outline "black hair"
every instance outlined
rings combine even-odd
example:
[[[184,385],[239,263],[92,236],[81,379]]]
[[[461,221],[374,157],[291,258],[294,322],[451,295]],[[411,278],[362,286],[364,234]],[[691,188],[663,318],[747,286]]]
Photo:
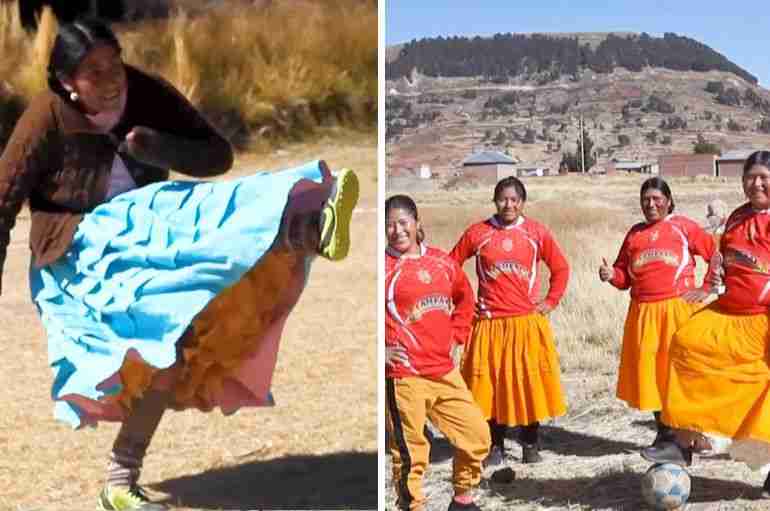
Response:
[[[116,36],[106,23],[96,18],[87,18],[78,20],[60,27],[53,46],[47,70],[49,88],[67,101],[70,101],[69,93],[62,85],[60,77],[71,77],[90,50],[99,45],[108,45],[120,52],[121,48]]]
[[[514,187],[519,198],[526,203],[527,195],[525,187],[521,180],[513,176],[509,176],[500,180],[496,185],[494,191],[493,200],[496,200],[505,189],[510,187]]]
[[[675,206],[671,191],[669,186],[665,180],[659,177],[651,177],[642,184],[640,191],[640,201],[646,191],[651,189],[660,191],[670,202],[668,213],[673,213]]]
[[[415,221],[419,221],[418,210],[415,202],[411,197],[401,194],[403,195],[394,195],[387,199],[385,205],[385,213],[386,219],[392,209],[402,209],[408,212],[413,217]],[[425,237],[423,229],[420,227],[417,232],[417,241],[421,244]]]
[[[759,150],[752,153],[746,160],[743,169],[744,176],[753,166],[758,165],[764,166],[770,169],[770,151]]]

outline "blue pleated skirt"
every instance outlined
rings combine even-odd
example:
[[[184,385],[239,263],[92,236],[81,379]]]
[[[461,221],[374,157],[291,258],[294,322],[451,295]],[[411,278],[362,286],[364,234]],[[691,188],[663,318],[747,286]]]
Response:
[[[53,371],[52,395],[56,417],[76,428],[103,420],[123,420],[127,413],[125,405],[110,399],[124,390],[120,372],[130,358],[160,371],[179,363],[178,343],[196,316],[224,290],[236,284],[272,250],[282,224],[294,210],[319,208],[319,199],[328,197],[331,178],[323,162],[312,162],[299,167],[275,173],[261,173],[225,182],[162,182],[121,194],[85,215],[66,254],[53,264],[30,271],[31,293],[48,335],[49,363]],[[252,349],[240,370],[244,375],[256,366],[266,373],[248,383],[229,387],[240,389],[223,410],[230,413],[242,405],[270,405],[269,385],[277,347],[275,324],[269,329],[274,339],[267,354]],[[300,287],[304,285],[309,259],[291,269]],[[210,397],[203,409],[228,401],[226,384],[218,396]],[[278,337],[286,317],[276,317]],[[263,300],[282,300],[286,297],[265,296]],[[300,294],[294,289],[294,302]]]

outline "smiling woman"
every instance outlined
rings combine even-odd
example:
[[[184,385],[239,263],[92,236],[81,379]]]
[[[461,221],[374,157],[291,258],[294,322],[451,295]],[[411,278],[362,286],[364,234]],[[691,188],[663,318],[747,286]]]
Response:
[[[523,461],[530,464],[541,461],[538,432],[540,421],[565,414],[566,406],[560,380],[560,367],[552,332],[546,315],[556,307],[565,292],[569,275],[569,265],[550,231],[543,225],[523,214],[527,196],[524,184],[514,176],[499,180],[494,191],[495,215],[468,228],[449,254],[460,266],[470,257],[476,257],[476,270],[479,282],[476,307],[477,317],[463,361],[463,375],[486,419],[491,433],[492,448],[486,461],[487,465],[499,465],[505,461],[504,439],[508,428],[520,426],[519,439],[523,446]],[[542,260],[551,272],[547,296],[541,297],[539,265]]]
[[[668,462],[689,466],[694,452],[707,451],[714,453],[727,450],[737,459],[745,461],[757,469],[770,462],[770,403],[768,399],[768,382],[770,378],[770,363],[767,358],[768,346],[768,325],[767,310],[770,303],[770,209],[770,152],[758,151],[749,156],[744,166],[743,187],[748,202],[734,211],[730,216],[720,241],[720,251],[724,258],[724,283],[727,291],[703,310],[693,316],[676,332],[671,343],[668,384],[663,399],[662,422],[674,431],[661,442],[642,450],[642,456],[655,463]],[[770,474],[763,485],[763,496],[770,499]]]
[[[76,429],[102,421],[120,422],[98,506],[111,511],[166,509],[149,501],[137,484],[144,456],[166,409],[219,409],[230,415],[243,406],[272,406],[271,384],[282,330],[307,281],[312,262],[318,255],[334,262],[346,258],[350,245],[349,225],[358,196],[357,175],[344,169],[334,176],[322,160],[274,173],[257,172],[239,179],[221,182],[167,181],[171,169],[197,178],[218,176],[232,167],[233,153],[230,144],[170,83],[122,63],[120,45],[108,26],[98,20],[81,20],[60,27],[48,66],[49,89],[35,98],[18,122],[0,160],[0,270],[12,229],[24,201],[30,200],[31,294],[47,333],[55,416]]]

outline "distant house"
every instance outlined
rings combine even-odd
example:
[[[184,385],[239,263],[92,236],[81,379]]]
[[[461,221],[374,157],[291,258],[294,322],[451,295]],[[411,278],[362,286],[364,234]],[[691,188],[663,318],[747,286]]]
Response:
[[[516,165],[516,177],[539,177],[546,176],[550,175],[550,169],[546,167],[541,166],[529,165]]]
[[[743,149],[739,150],[729,151],[716,159],[716,176],[735,177],[742,176],[744,163],[749,156],[759,149]]]
[[[711,154],[671,154],[664,155],[659,158],[660,177],[682,177],[705,176],[716,176],[716,156]]]
[[[635,172],[645,174],[658,174],[659,170],[658,162],[652,161],[617,160],[612,160],[614,171]]]
[[[499,180],[509,176],[516,176],[517,172],[516,163],[509,157],[497,151],[483,151],[472,154],[462,162],[462,177],[492,184],[496,184]]]

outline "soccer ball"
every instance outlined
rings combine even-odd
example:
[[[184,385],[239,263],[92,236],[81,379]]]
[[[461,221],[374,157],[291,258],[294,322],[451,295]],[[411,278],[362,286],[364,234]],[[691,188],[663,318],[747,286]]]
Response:
[[[662,511],[678,509],[686,503],[689,497],[691,489],[691,483],[690,476],[684,468],[674,464],[665,463],[654,465],[648,469],[642,478],[641,491],[645,500],[653,509]]]

